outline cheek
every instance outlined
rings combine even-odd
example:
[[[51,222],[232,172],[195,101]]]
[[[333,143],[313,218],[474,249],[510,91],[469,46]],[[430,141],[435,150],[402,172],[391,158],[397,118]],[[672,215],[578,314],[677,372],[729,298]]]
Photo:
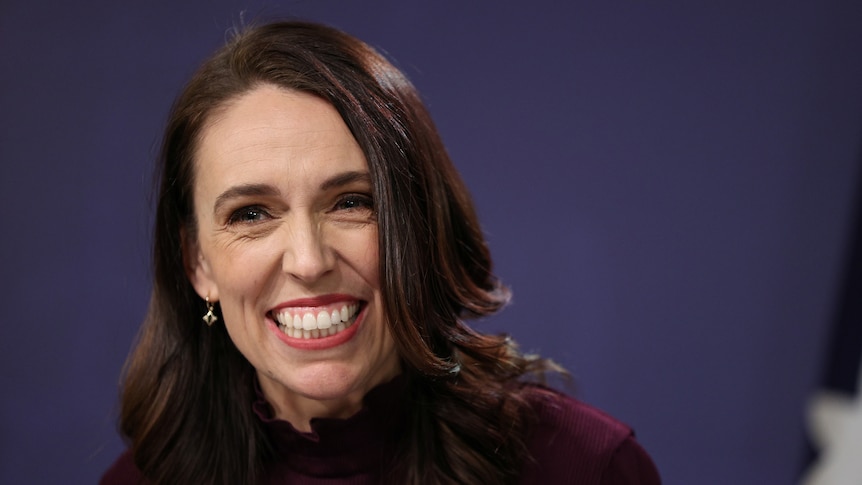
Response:
[[[207,253],[214,280],[218,283],[221,291],[232,293],[248,291],[261,285],[272,271],[280,267],[280,258],[273,243],[267,241],[233,242],[229,244],[221,244],[216,240]]]
[[[219,304],[224,323],[232,340],[240,347],[244,341],[251,337],[246,334],[248,325],[255,326],[254,322],[259,322],[261,312],[262,296],[267,287],[268,278],[273,274],[273,269],[281,266],[273,261],[271,253],[253,245],[233,245],[229,251],[219,247],[211,253],[212,261],[211,265],[213,280],[219,292]]]
[[[380,285],[379,274],[379,254],[376,231],[373,232],[369,231],[370,234],[366,234],[358,241],[354,244],[351,257],[353,264],[361,274],[364,280],[376,290],[379,290]]]

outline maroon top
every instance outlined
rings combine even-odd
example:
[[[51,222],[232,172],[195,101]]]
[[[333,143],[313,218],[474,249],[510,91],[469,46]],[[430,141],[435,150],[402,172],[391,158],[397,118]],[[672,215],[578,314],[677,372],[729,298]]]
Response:
[[[262,399],[253,404],[254,411],[264,423],[281,459],[267,468],[265,483],[273,485],[289,484],[308,485],[363,485],[378,484],[383,481],[382,470],[392,452],[386,438],[404,427],[406,416],[404,402],[404,380],[396,378],[393,382],[376,387],[365,397],[363,409],[349,419],[328,419],[316,418],[311,421],[312,432],[300,433],[289,423],[275,418],[271,407]],[[525,464],[519,483],[524,484],[638,485],[660,485],[660,480],[656,468],[647,454],[635,440],[631,429],[598,410],[555,391],[534,385],[531,398],[538,420],[531,430],[527,443],[532,456]],[[101,485],[145,483],[127,450],[102,477]]]

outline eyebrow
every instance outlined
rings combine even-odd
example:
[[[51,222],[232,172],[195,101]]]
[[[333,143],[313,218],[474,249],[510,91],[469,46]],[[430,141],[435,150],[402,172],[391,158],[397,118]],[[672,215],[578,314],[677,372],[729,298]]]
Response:
[[[274,196],[279,194],[278,189],[271,185],[267,184],[245,184],[232,187],[220,194],[217,198],[214,205],[214,213],[218,213],[219,209],[232,198],[254,196]]]
[[[280,194],[280,191],[272,185],[266,184],[244,184],[231,187],[219,195],[216,199],[214,206],[214,212],[218,213],[219,209],[231,199],[240,197],[259,196],[276,196]],[[369,172],[359,171],[350,171],[338,174],[324,181],[320,186],[320,191],[325,191],[353,183],[360,182],[371,183],[371,178]]]
[[[364,171],[349,171],[334,176],[328,179],[321,184],[320,189],[323,191],[357,182],[363,182],[371,184],[371,178],[369,173]]]

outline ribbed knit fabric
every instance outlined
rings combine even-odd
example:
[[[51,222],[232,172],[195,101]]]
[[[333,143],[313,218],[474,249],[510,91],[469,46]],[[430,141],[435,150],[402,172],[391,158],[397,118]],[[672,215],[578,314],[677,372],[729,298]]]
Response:
[[[647,453],[635,439],[632,430],[604,412],[552,390],[536,386],[533,400],[538,420],[528,439],[528,447],[533,458],[526,463],[520,479],[520,484],[635,485],[660,485],[658,471]]]
[[[313,419],[310,433],[299,432],[289,423],[275,418],[269,405],[262,398],[254,404],[254,411],[263,422],[282,459],[268,467],[265,483],[272,485],[368,485],[392,482],[385,479],[385,463],[394,451],[387,437],[394,436],[405,426],[406,412],[403,399],[405,379],[397,378],[391,382],[377,387],[366,396],[363,409],[349,419]],[[530,430],[528,446],[532,456],[525,464],[519,483],[526,485],[564,484],[583,485],[660,485],[660,480],[655,467],[647,454],[635,440],[631,429],[603,412],[547,388],[534,386],[531,398],[537,420]],[[105,474],[100,485],[145,483],[127,451]]]
[[[305,433],[298,431],[288,422],[275,418],[273,411],[258,388],[259,399],[253,406],[254,412],[265,423],[271,442],[275,444],[277,455],[283,458],[268,468],[267,484],[278,485],[286,484],[309,485],[325,484],[352,485],[378,484],[392,482],[384,479],[385,465],[394,452],[392,440],[404,428],[407,418],[403,401],[407,380],[401,375],[389,382],[378,386],[368,393],[363,400],[364,406],[358,413],[347,419],[317,418],[311,420],[311,432]]]

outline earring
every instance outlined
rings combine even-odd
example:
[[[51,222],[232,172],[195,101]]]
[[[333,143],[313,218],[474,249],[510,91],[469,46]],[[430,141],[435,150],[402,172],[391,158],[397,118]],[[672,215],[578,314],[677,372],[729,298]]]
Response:
[[[211,325],[219,319],[214,313],[214,304],[210,302],[208,294],[205,300],[207,307],[207,313],[201,319],[209,326],[213,326]]]

